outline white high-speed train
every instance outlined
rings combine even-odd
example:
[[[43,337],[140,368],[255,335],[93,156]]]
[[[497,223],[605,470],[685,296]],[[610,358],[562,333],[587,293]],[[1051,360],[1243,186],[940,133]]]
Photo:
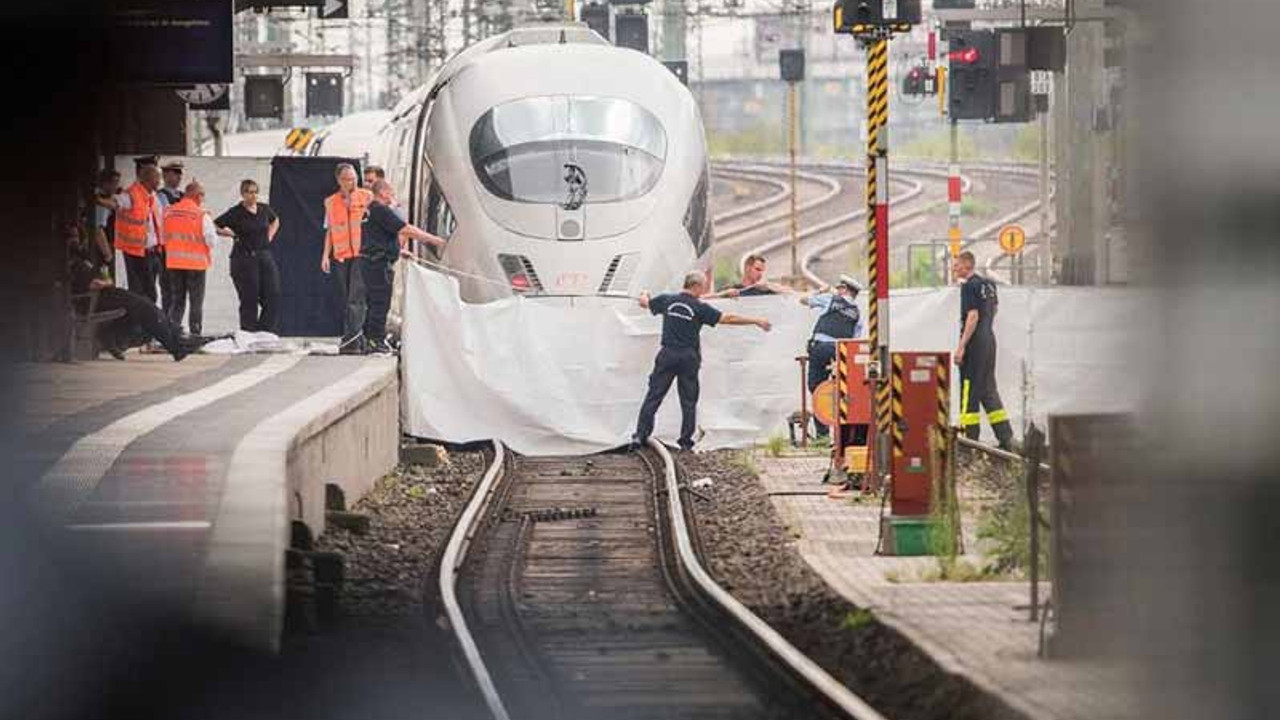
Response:
[[[703,126],[692,94],[661,64],[643,53],[615,47],[582,24],[562,24],[521,28],[478,42],[449,60],[430,82],[402,99],[379,136],[373,160],[385,167],[412,222],[449,240],[431,259],[456,270],[464,300],[483,303],[516,293],[531,296],[637,295],[640,291],[669,289],[702,258],[710,243],[708,164]]]

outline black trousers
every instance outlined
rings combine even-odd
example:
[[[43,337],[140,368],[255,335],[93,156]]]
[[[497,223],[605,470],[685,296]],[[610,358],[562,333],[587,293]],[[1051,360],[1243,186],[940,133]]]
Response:
[[[994,339],[981,340],[974,338],[968,344],[960,370],[961,380],[961,407],[960,424],[967,438],[976,440],[980,434],[981,415],[979,408],[984,411],[1001,447],[1008,447],[1013,435],[1011,426],[998,391],[995,375],[997,345]]]
[[[392,295],[393,267],[389,259],[362,258],[361,266],[367,302],[363,330],[365,338],[371,341],[384,339],[386,334],[386,322]]]
[[[171,303],[167,315],[169,319],[176,327],[181,328],[188,299],[190,303],[189,323],[188,327],[191,334],[199,336],[202,332],[202,313],[206,284],[206,270],[167,269],[167,277],[171,295]]]
[[[154,254],[148,253],[142,257],[124,254],[128,291],[150,299],[154,305],[158,297],[157,293]]]
[[[170,314],[173,302],[172,291],[165,259],[163,252],[157,250],[148,252],[147,256],[152,275],[158,283],[160,292],[159,293],[161,307],[166,316]]]
[[[363,331],[367,310],[366,299],[365,276],[362,267],[365,262],[364,258],[356,257],[343,262],[331,261],[331,270],[336,275],[344,305],[343,342],[351,339]]]
[[[278,332],[279,309],[281,298],[281,283],[278,269],[270,252],[262,249],[252,254],[232,257],[230,261],[230,271],[239,300],[240,329],[247,331],[259,331]]]
[[[99,291],[96,311],[101,312],[122,309],[126,311],[125,317],[104,325],[101,329],[103,342],[110,347],[124,348],[132,345],[145,343],[149,339],[156,339],[169,353],[177,355],[180,347],[180,329],[173,325],[155,304],[154,300],[133,292],[116,288],[105,288]]]
[[[807,374],[807,387],[810,394],[823,382],[831,377],[830,365],[836,357],[836,344],[832,342],[811,342],[809,346]],[[819,437],[826,436],[829,431],[827,426],[819,421],[814,417],[814,424],[816,433]]]
[[[677,384],[677,391],[681,407],[682,421],[679,444],[683,446],[692,446],[696,425],[696,410],[700,389],[699,383],[700,355],[698,350],[690,348],[669,348],[663,347],[656,356],[654,368],[649,378],[648,391],[641,408],[634,440],[646,442],[653,431],[656,414],[674,379]]]

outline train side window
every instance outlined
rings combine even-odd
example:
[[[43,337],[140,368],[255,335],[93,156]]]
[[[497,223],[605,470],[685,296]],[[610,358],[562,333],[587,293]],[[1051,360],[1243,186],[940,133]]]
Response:
[[[433,178],[428,192],[426,218],[426,230],[448,241],[456,228],[456,219],[439,185]],[[431,245],[429,250],[438,257],[440,251]]]

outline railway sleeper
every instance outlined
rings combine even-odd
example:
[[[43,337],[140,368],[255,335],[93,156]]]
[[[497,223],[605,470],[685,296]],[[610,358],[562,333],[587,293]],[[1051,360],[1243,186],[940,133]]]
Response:
[[[504,514],[504,521],[522,521],[526,520],[533,523],[562,521],[597,517],[599,513],[598,507],[581,507],[577,508],[543,508],[520,511],[507,510]]]

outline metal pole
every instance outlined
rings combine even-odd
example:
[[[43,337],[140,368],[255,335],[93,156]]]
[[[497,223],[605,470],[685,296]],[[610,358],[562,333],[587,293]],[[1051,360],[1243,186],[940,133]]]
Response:
[[[888,77],[889,41],[887,33],[867,38],[867,184],[866,191],[867,213],[867,256],[868,278],[871,289],[868,304],[869,339],[877,360],[873,399],[875,425],[872,479],[876,486],[890,479],[889,441],[892,419],[892,391],[888,380],[890,363],[888,313],[881,314],[881,302],[887,303],[889,292],[888,259],[888,177],[887,173],[889,96]]]
[[[788,120],[789,132],[790,184],[790,224],[791,278],[798,280],[801,275],[798,257],[798,212],[797,189],[797,128],[798,124],[797,109],[797,83],[793,81],[788,83]]]
[[[807,447],[808,437],[809,411],[808,406],[807,375],[807,367],[808,357],[804,355],[797,357],[800,369],[801,418],[801,447]],[[832,430],[838,432],[838,426]]]
[[[953,117],[949,124],[949,151],[950,156],[948,186],[948,213],[949,227],[948,232],[949,254],[953,258],[959,254],[962,237],[960,226],[962,203],[962,184],[960,172],[958,140],[958,123]]]
[[[1047,108],[1039,114],[1039,196],[1040,210],[1039,214],[1041,254],[1048,259],[1047,266],[1052,267],[1052,259],[1050,239],[1050,222],[1049,215],[1050,209],[1049,140],[1049,113]]]

